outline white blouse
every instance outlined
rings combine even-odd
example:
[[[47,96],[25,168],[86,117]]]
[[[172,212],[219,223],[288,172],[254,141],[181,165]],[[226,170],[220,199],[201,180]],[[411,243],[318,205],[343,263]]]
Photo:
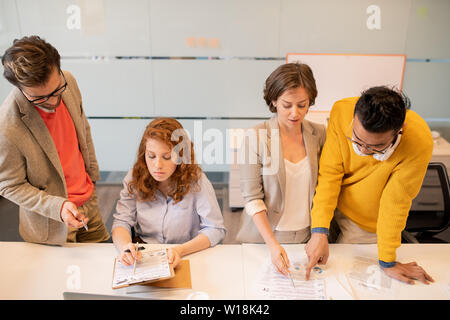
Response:
[[[306,157],[296,163],[293,163],[285,159],[284,159],[286,171],[286,183],[284,205],[282,215],[276,228],[279,231],[297,231],[309,227],[311,223],[310,214],[310,197],[311,171],[309,159],[310,158]]]

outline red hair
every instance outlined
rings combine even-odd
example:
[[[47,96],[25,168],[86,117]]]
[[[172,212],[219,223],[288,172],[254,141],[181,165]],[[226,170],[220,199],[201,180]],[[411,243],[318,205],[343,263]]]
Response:
[[[152,177],[147,167],[145,156],[147,139],[156,139],[168,145],[173,150],[177,145],[177,149],[182,144],[188,148],[187,154],[185,148],[181,149],[178,155],[183,161],[179,164],[170,178],[170,189],[168,195],[172,197],[176,203],[182,200],[184,196],[197,186],[202,172],[199,166],[195,162],[193,144],[189,139],[181,124],[176,120],[172,118],[157,118],[147,126],[140,143],[137,156],[137,160],[134,165],[132,171],[132,179],[128,186],[128,192],[137,196],[137,199],[141,201],[154,201],[159,182]],[[174,141],[176,137],[178,140]]]

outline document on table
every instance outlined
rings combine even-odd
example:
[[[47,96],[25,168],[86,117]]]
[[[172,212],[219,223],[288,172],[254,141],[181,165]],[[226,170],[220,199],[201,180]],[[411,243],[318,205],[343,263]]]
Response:
[[[448,283],[447,283],[446,287],[445,287],[448,298],[449,300],[450,298],[450,282]]]
[[[448,299],[450,299],[450,271],[447,276],[447,280],[446,284],[445,281],[442,285],[443,290],[444,290],[447,295]]]
[[[396,292],[396,285],[392,278],[386,275],[379,265],[377,260],[361,256],[357,256],[353,258],[351,270],[347,275],[350,283],[354,289],[360,292],[372,295],[372,294],[384,297],[382,299],[395,298]]]
[[[256,290],[258,294],[263,296],[268,299],[289,300],[322,300],[326,299],[325,290],[325,280],[321,277],[322,271],[321,267],[316,267],[312,270],[310,280],[306,280],[306,263],[291,260],[291,265],[290,269],[295,288],[293,286],[289,276],[285,276],[277,271],[269,258],[263,265],[258,279],[256,283]]]
[[[113,278],[113,288],[117,288],[134,284],[147,282],[169,278],[173,276],[173,269],[169,263],[166,249],[159,249],[161,250],[142,251],[142,257],[136,264],[136,269],[133,274],[134,265],[127,266],[121,263],[119,259],[116,257]]]

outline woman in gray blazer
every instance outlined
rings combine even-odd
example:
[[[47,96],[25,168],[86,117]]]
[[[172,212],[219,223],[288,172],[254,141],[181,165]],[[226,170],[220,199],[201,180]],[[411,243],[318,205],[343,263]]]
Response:
[[[269,246],[272,262],[278,271],[286,275],[288,274],[289,259],[280,243],[306,243],[310,237],[310,211],[317,181],[319,157],[326,138],[326,127],[304,119],[310,107],[314,104],[317,93],[315,81],[312,71],[307,64],[289,63],[280,66],[267,78],[264,90],[264,98],[270,110],[274,115],[269,119],[247,131],[240,152],[240,184],[245,206],[237,239],[242,242],[265,243]]]

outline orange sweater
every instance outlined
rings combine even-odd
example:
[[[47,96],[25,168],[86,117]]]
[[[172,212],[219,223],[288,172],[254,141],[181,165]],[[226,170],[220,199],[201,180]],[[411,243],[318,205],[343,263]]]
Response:
[[[91,197],[93,190],[93,184],[85,168],[85,164],[79,146],[77,134],[71,117],[62,99],[61,104],[56,108],[54,113],[49,113],[37,108],[36,108],[47,127],[55,145],[64,173],[68,196],[68,200],[74,203],[78,207],[85,203]]]
[[[394,262],[396,258],[396,249],[401,245],[401,233],[405,226],[412,201],[420,190],[433,150],[433,142],[429,128],[423,119],[415,111],[408,110],[406,114],[405,125],[400,143],[389,159],[385,161],[379,161],[370,156],[360,156],[355,153],[350,142],[345,136],[351,135],[351,124],[357,97],[343,99],[336,102],[331,111],[326,140],[319,164],[319,176],[311,214],[312,218],[312,228],[329,228],[336,207],[347,217],[363,229],[377,234],[378,250],[379,259],[387,263]]]

